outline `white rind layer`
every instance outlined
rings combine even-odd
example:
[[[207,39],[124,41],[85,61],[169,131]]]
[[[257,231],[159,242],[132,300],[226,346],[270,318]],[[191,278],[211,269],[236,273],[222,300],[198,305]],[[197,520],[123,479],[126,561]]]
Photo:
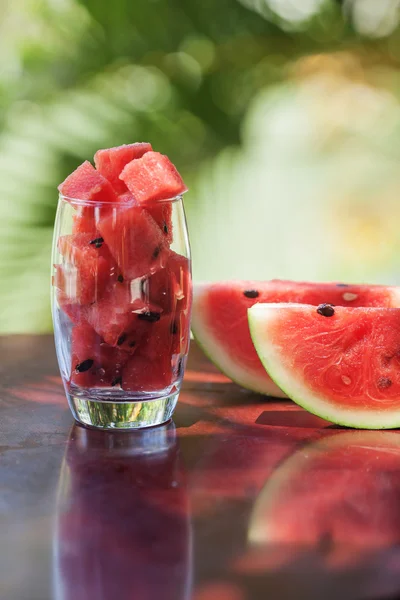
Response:
[[[225,348],[221,342],[215,338],[207,322],[207,315],[202,308],[206,293],[210,284],[204,283],[199,283],[194,286],[193,310],[192,315],[192,331],[195,339],[209,358],[226,376],[239,385],[255,392],[275,397],[287,397],[271,379],[269,382],[267,377],[258,377],[257,375],[242,367],[240,363],[233,360],[227,353]]]
[[[328,398],[317,395],[306,385],[302,378],[302,373],[295,374],[290,367],[290,348],[285,348],[285,356],[280,349],[272,340],[272,326],[282,311],[286,312],[291,311],[309,310],[309,306],[296,304],[255,304],[248,312],[251,336],[260,359],[265,368],[277,385],[296,403],[310,412],[324,419],[340,425],[363,429],[390,429],[400,427],[400,396],[398,400],[399,409],[383,410],[379,411],[375,409],[368,410],[356,408],[352,409],[331,403]]]

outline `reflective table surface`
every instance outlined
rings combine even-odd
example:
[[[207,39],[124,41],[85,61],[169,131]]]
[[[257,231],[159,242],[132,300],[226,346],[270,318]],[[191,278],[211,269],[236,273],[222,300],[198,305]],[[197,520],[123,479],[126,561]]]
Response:
[[[157,428],[133,432],[104,432],[85,429],[74,424],[62,390],[51,336],[0,337],[0,521],[0,598],[6,600],[199,600],[374,599],[395,598],[400,595],[400,431],[369,432],[342,429],[309,414],[287,401],[268,399],[240,389],[217,371],[193,343],[184,387],[173,422]]]

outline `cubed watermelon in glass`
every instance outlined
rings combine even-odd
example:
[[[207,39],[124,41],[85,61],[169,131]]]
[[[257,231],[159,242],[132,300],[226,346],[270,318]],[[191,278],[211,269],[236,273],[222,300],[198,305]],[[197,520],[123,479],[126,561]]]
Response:
[[[126,192],[127,188],[125,184],[119,177],[119,176],[126,165],[133,160],[141,158],[146,152],[152,151],[152,146],[148,143],[134,143],[106,149],[101,149],[95,153],[94,160],[97,171],[109,181],[118,194]]]
[[[85,306],[72,302],[70,298],[60,289],[57,289],[56,297],[59,307],[69,318],[73,323],[78,325],[86,323],[86,317]],[[56,270],[62,269],[62,265],[55,265]],[[53,284],[56,288],[55,281],[55,276],[53,279]]]
[[[121,384],[122,378],[122,370],[130,355],[118,348],[112,347],[106,344],[98,334],[88,324],[83,325],[75,326],[72,331],[71,350],[71,375],[70,382],[79,386],[86,387],[113,387]]]
[[[139,206],[134,206],[123,209],[119,207],[114,209],[110,215],[99,220],[98,227],[100,232],[118,265],[125,279],[134,279],[156,271],[163,266],[168,252],[162,232],[148,212]]]
[[[157,303],[162,308],[164,312],[169,313],[177,308],[180,310],[187,308],[191,293],[189,260],[185,257],[172,251],[169,251],[165,267],[156,272],[144,281],[142,286],[145,297],[151,302]]]
[[[156,152],[146,152],[141,158],[132,161],[126,165],[121,174],[120,178],[125,184],[134,197],[136,201],[142,204],[158,200],[164,200],[173,198],[188,190],[179,173],[168,157]]]
[[[67,198],[84,201],[102,202],[117,202],[117,195],[109,181],[104,177],[94,168],[90,162],[86,161],[74,171],[58,186],[60,193]],[[95,208],[90,206],[83,206],[76,205],[77,207],[74,217],[73,230],[74,233],[84,233],[95,234],[96,230]]]
[[[173,240],[172,207],[172,202],[159,202],[152,205],[146,206],[146,209],[155,221],[161,230],[165,240],[170,246]]]
[[[62,267],[57,267],[54,279],[55,286],[63,291],[74,304],[88,304],[101,297],[108,282],[115,275],[115,264],[102,238],[91,238],[91,234],[83,234],[61,236],[58,241],[58,247],[64,261]]]
[[[108,287],[103,297],[97,302],[88,307],[86,315],[87,320],[95,330],[108,344],[122,348],[130,353],[137,348],[141,338],[152,322],[151,315],[153,315],[153,320],[159,320],[161,313],[161,309],[143,301],[140,295],[140,290],[135,291],[135,284],[124,280],[120,275],[117,282]],[[150,317],[146,318],[147,313]]]
[[[172,371],[171,358],[165,355],[158,357],[157,361],[150,359],[145,356],[141,356],[139,353],[132,356],[124,367],[122,377],[122,388],[127,391],[131,391],[158,392],[171,385],[173,373]]]

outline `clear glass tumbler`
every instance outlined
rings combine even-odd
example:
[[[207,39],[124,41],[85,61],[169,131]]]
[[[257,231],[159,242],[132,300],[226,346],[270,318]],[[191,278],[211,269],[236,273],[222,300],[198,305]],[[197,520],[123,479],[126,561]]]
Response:
[[[76,420],[85,425],[106,429],[148,427],[166,422],[172,415],[178,399],[189,347],[192,291],[190,249],[182,197],[140,206],[122,202],[117,204],[79,200],[60,196],[55,225],[52,260],[52,309],[57,357],[69,405]]]

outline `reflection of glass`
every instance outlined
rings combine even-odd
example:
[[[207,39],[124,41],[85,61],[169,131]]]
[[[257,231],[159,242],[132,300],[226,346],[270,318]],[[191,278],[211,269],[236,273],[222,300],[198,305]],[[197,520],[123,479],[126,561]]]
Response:
[[[268,480],[255,505],[249,529],[249,541],[257,547],[286,548],[291,551],[302,548],[339,558],[343,549],[351,548],[352,557],[400,543],[400,483],[398,475],[400,448],[400,436],[396,433],[362,431],[339,433],[311,444],[298,451],[282,464]]]
[[[85,202],[60,196],[54,234],[52,291],[55,340],[61,374],[69,403],[74,416],[81,423],[102,428],[139,428],[166,422],[172,415],[178,399],[188,353],[192,289],[190,252],[182,197],[147,204],[145,208],[125,202]]]
[[[109,600],[113,598],[149,600],[187,600],[190,594],[191,562],[191,533],[186,476],[173,423],[156,429],[124,433],[87,430],[74,425],[68,443],[59,488],[56,535],[54,546],[54,597],[58,600]]]

